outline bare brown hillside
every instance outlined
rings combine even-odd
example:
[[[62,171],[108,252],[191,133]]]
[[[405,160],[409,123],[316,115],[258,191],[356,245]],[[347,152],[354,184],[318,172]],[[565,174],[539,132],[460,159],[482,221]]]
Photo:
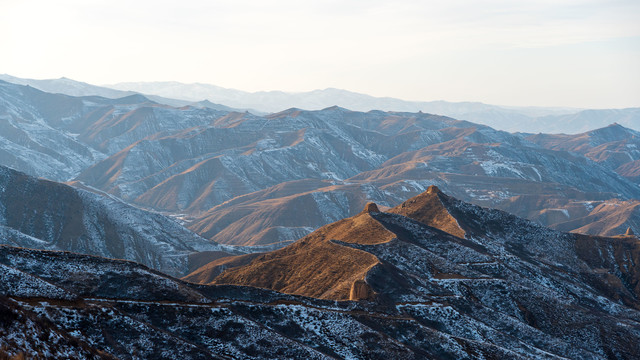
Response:
[[[426,192],[410,199],[400,205],[389,210],[390,213],[394,213],[402,215],[418,221],[424,224],[441,230],[461,238],[465,238],[465,231],[459,225],[457,221],[448,211],[442,203],[439,196],[440,190],[435,186],[430,186]]]
[[[371,217],[370,213],[379,211],[374,204],[370,204],[360,214],[323,227],[293,244],[282,249],[260,255],[247,264],[242,264],[242,259],[236,258],[226,260],[222,259],[185,277],[189,281],[208,280],[212,277],[206,274],[207,270],[216,272],[221,261],[231,262],[242,266],[228,269],[208,284],[217,284],[246,285],[272,289],[282,292],[319,298],[343,300],[349,299],[353,284],[359,280],[363,280],[370,269],[379,263],[378,259],[372,254],[336,243],[334,240],[355,244],[366,245],[378,244],[390,241],[395,235]]]
[[[637,273],[631,268],[638,257],[638,239],[634,236],[608,238],[558,232],[499,210],[483,208],[460,201],[443,193],[433,185],[425,192],[386,212],[370,202],[360,214],[325,226],[284,248],[259,255],[223,258],[206,265],[184,278],[188,281],[206,284],[254,286],[292,294],[332,300],[402,298],[406,301],[423,296],[449,296],[453,280],[478,288],[479,294],[495,280],[497,284],[507,279],[519,284],[523,281],[531,285],[531,272],[565,282],[568,274],[576,281],[596,288],[610,298],[640,309]],[[616,270],[625,267],[624,273]],[[548,282],[541,285],[546,289]]]
[[[623,234],[628,227],[636,228],[640,227],[640,201],[634,200],[626,201],[610,200],[594,204],[593,208],[586,216],[555,224],[553,228],[563,231],[569,231],[583,234],[607,236],[613,236]]]

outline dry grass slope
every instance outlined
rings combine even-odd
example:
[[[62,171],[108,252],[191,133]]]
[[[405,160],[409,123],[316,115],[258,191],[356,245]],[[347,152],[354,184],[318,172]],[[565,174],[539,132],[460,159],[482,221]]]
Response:
[[[441,193],[439,189],[435,186],[430,186],[426,192],[410,199],[398,206],[389,210],[388,212],[402,215],[420,222],[424,224],[441,230],[458,237],[465,238],[465,231],[459,225],[457,221],[449,212],[442,203],[439,197]]]
[[[363,280],[368,271],[380,261],[370,253],[336,244],[330,240],[336,240],[352,243],[372,245],[387,242],[396,236],[387,230],[377,221],[371,217],[368,211],[377,211],[375,204],[367,206],[365,210],[356,216],[339,221],[321,228],[297,242],[285,248],[259,256],[246,265],[229,269],[214,279],[213,284],[246,285],[271,289],[286,293],[326,299],[345,300],[350,298],[353,285],[356,281]],[[191,281],[208,278],[204,268],[185,278]],[[228,262],[242,262],[236,258]],[[362,290],[356,293],[361,297]]]

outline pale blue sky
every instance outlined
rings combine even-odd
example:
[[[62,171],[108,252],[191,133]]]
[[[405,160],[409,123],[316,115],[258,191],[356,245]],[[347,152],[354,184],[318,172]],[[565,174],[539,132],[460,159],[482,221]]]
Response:
[[[529,1],[479,0],[418,1],[414,0],[378,1],[300,1],[286,0],[182,1],[0,0],[0,73],[32,78],[56,78],[62,76],[97,84],[131,81],[169,80],[207,83],[250,91],[265,90],[303,91],[331,87],[410,100],[478,101],[506,105],[565,106],[594,108],[640,106],[640,1],[556,0]]]

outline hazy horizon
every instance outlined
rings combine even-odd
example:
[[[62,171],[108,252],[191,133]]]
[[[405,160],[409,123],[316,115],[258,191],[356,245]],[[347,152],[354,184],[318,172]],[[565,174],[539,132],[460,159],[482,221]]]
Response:
[[[640,3],[628,0],[614,1],[583,0],[510,2],[497,0],[440,2],[404,0],[391,3],[380,1],[313,1],[302,3],[280,0],[267,3],[256,1],[140,1],[134,2],[65,0],[54,3],[38,0],[7,0],[0,3],[0,43],[6,56],[0,57],[0,72],[23,78],[48,79],[64,77],[96,85],[128,82],[171,81],[208,84],[250,92],[265,91],[303,92],[328,88],[342,89],[379,97],[389,97],[412,101],[466,101],[507,106],[594,108],[624,108],[640,106],[640,26],[636,19],[640,11]]]

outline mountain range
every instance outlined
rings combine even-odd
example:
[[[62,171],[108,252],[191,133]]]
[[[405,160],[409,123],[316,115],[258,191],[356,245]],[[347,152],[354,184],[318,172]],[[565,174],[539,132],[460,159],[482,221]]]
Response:
[[[132,262],[68,253],[0,246],[0,313],[0,348],[9,354],[17,354],[16,349],[46,357],[109,358],[127,357],[156,358],[178,353],[185,359],[226,358],[377,358],[418,359],[422,358],[601,359],[636,359],[640,334],[640,310],[637,263],[640,249],[636,236],[608,238],[556,232],[500,211],[482,208],[453,199],[432,185],[427,191],[384,213],[372,202],[358,215],[326,226],[287,247],[236,264],[215,277],[212,283],[233,285],[195,285],[206,267],[181,281]]]
[[[351,110],[334,105],[317,110],[288,109],[264,114],[214,104],[123,92],[68,80],[27,80],[3,76],[0,93],[0,358],[163,358],[179,356],[186,359],[241,358],[553,359],[637,359],[640,336],[640,242],[634,233],[640,233],[640,132],[623,125],[634,122],[634,109],[573,113],[560,109],[527,109],[527,118],[501,113],[513,122],[546,116],[552,123],[565,116],[580,122],[583,116],[608,124],[574,134],[507,132],[473,122],[417,111]],[[299,95],[299,101],[332,101],[336,96],[355,103],[369,98],[333,90]],[[503,112],[487,104],[439,104],[463,111]],[[253,100],[253,95],[237,92],[237,99]],[[176,88],[188,95],[190,86],[178,84]],[[262,101],[274,101],[268,92]]]
[[[15,77],[7,74],[0,74],[0,80],[15,84],[29,86],[48,93],[68,95],[73,97],[92,96],[97,96],[109,99],[115,99],[127,97],[133,95],[140,95],[140,93],[133,91],[125,91],[112,88],[89,84],[64,77],[56,79],[31,79]],[[191,100],[181,100],[181,97],[175,98],[169,98],[147,93],[146,97],[151,100],[159,103],[176,107],[193,105],[210,108],[215,110],[234,111],[245,111],[245,109],[238,109],[215,103],[203,99]]]
[[[208,107],[217,110],[233,111],[237,109],[246,110],[258,115],[278,112],[288,108],[298,108],[308,110],[319,110],[333,106],[337,106],[363,112],[374,110],[401,112],[423,112],[442,115],[490,126],[496,129],[512,132],[547,133],[560,133],[575,134],[606,126],[615,122],[632,129],[640,130],[640,108],[614,109],[584,109],[549,107],[522,107],[493,105],[475,102],[421,101],[409,101],[387,97],[376,97],[340,89],[331,88],[297,93],[278,91],[249,92],[200,83],[188,84],[176,82],[134,82],[97,86],[65,78],[44,80],[26,79],[0,73],[0,80],[23,85],[28,85],[49,93],[60,93],[73,96],[89,96],[96,95],[114,99],[135,94],[143,94],[155,102],[178,107],[188,105]]]
[[[497,129],[513,132],[552,133],[580,133],[616,122],[640,131],[640,108],[616,109],[584,109],[541,107],[521,107],[492,105],[476,102],[420,101],[409,101],[387,97],[377,97],[345,90],[332,88],[295,93],[276,91],[246,92],[202,83],[187,84],[176,82],[132,82],[105,85],[110,88],[185,100],[198,101],[204,99],[239,108],[249,108],[268,113],[277,112],[287,108],[299,108],[307,110],[320,110],[334,105],[358,111],[378,110],[400,112],[423,112],[442,115],[487,125]]]
[[[457,197],[480,205],[496,207],[566,231],[578,229],[593,234],[616,235],[630,226],[638,231],[638,172],[640,133],[617,124],[578,135],[512,134],[473,123],[430,114],[373,111],[359,112],[336,107],[315,111],[292,109],[264,116],[194,106],[174,107],[157,103],[137,94],[114,100],[96,96],[78,97],[42,92],[35,88],[0,82],[1,95],[0,165],[10,166],[31,175],[64,182],[99,193],[106,193],[136,206],[159,211],[180,219],[192,230],[209,239],[223,244],[244,245],[284,244],[304,236],[320,226],[357,213],[369,200],[384,206],[394,206],[434,184]]]

